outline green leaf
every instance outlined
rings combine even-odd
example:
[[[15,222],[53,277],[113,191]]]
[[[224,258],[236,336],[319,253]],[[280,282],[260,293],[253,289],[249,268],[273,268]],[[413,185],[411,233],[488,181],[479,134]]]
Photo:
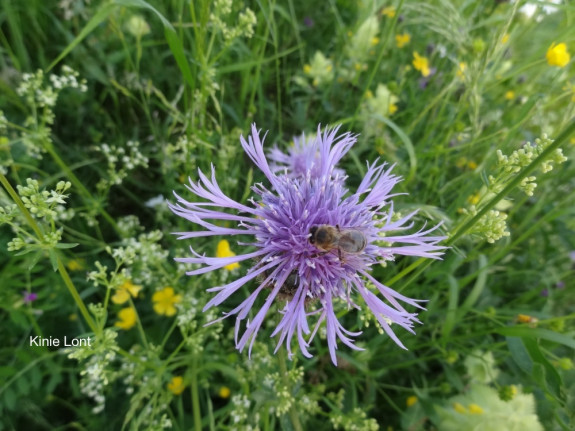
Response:
[[[79,245],[79,243],[59,243],[54,247],[61,249],[68,249],[73,248]]]
[[[557,399],[562,399],[563,397],[561,393],[561,387],[563,383],[560,375],[555,368],[547,359],[543,353],[542,353],[536,340],[532,338],[523,338],[522,341],[526,348],[532,360],[542,368],[543,376],[544,378],[541,387],[548,388],[550,393]]]
[[[62,52],[50,65],[47,70],[48,72],[52,69],[65,57],[85,38],[97,27],[104,21],[108,18],[109,15],[113,12],[116,7],[114,4],[107,3],[102,6],[84,27],[79,34]]]
[[[412,180],[415,175],[417,168],[417,159],[414,147],[412,142],[408,135],[396,123],[385,117],[378,117],[379,120],[383,122],[387,125],[394,130],[397,135],[403,143],[408,154],[410,165],[409,173],[405,181],[408,183]]]
[[[7,388],[4,393],[3,400],[4,398],[4,403],[5,407],[9,410],[15,410],[17,402],[17,398],[15,393],[11,388]]]
[[[58,257],[56,252],[52,249],[50,250],[49,251],[49,255],[50,261],[52,265],[53,270],[55,273],[58,269]]]
[[[531,374],[533,367],[533,362],[521,338],[517,337],[506,337],[508,347],[512,357],[515,362],[524,373]]]
[[[30,386],[28,382],[27,378],[25,375],[21,375],[16,379],[15,384],[16,387],[19,395],[22,396],[26,396],[29,394],[30,390]]]
[[[480,271],[477,278],[473,288],[470,293],[465,300],[461,308],[464,310],[470,309],[476,302],[484,289],[486,285],[487,273],[488,265],[488,261],[485,255],[480,254],[478,258]]]
[[[38,262],[42,256],[44,254],[40,251],[38,251],[30,260],[27,268],[29,272],[31,272]]]
[[[448,293],[448,304],[447,311],[445,315],[445,319],[443,324],[442,331],[443,342],[446,343],[449,336],[452,330],[455,325],[457,314],[458,305],[459,297],[459,288],[456,278],[449,274],[447,279],[449,288]]]
[[[558,343],[566,346],[575,349],[575,339],[571,336],[567,336],[550,330],[539,328],[531,328],[523,326],[515,326],[511,327],[504,327],[495,329],[495,332],[505,336],[512,336],[525,338],[539,338]]]

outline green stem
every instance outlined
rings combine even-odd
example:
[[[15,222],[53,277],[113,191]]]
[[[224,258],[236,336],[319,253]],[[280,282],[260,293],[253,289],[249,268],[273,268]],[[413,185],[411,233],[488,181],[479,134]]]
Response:
[[[279,350],[277,354],[278,362],[279,362],[280,374],[284,384],[288,389],[291,393],[291,386],[289,382],[288,369],[287,371],[286,358],[285,347],[282,346]],[[289,414],[293,427],[295,431],[302,431],[303,429],[301,425],[296,407],[294,401],[290,407]]]
[[[12,199],[18,207],[20,211],[28,223],[28,224],[33,230],[38,238],[38,239],[42,240],[43,234],[40,228],[33,218],[16,192],[7,179],[4,175],[0,173],[0,181]]]
[[[191,386],[192,404],[194,423],[194,427],[195,431],[202,431],[201,418],[201,414],[199,398],[198,375],[198,368],[197,357],[194,356],[192,363],[192,379]]]
[[[58,270],[65,284],[77,305],[86,322],[91,329],[96,335],[100,332],[88,311],[85,305],[72,281],[60,257],[58,255],[57,262]]]
[[[129,298],[130,307],[136,312],[137,318],[137,323],[138,331],[139,333],[145,348],[149,350],[149,347],[145,332],[143,328],[139,314],[136,309],[132,300],[132,298]]]

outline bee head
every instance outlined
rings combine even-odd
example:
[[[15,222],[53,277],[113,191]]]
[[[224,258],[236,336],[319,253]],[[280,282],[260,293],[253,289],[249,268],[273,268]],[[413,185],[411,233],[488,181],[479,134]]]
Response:
[[[309,240],[311,244],[314,244],[316,240],[316,233],[318,229],[318,226],[312,226],[310,229],[309,234],[310,232],[311,236]]]

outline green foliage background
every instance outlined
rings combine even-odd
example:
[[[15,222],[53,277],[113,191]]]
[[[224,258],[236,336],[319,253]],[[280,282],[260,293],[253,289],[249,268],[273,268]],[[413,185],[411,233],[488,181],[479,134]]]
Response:
[[[548,15],[540,2],[532,18],[518,12],[523,3],[436,0],[428,2],[285,1],[233,2],[229,14],[222,9],[224,2],[196,1],[0,0],[0,107],[9,125],[0,131],[0,158],[3,167],[1,205],[5,208],[19,200],[13,191],[30,177],[38,181],[41,189],[54,190],[58,181],[71,181],[67,206],[75,211],[73,218],[52,223],[26,218],[23,209],[0,229],[0,429],[162,429],[168,419],[174,429],[394,429],[417,430],[445,429],[440,409],[453,409],[451,397],[468,392],[474,377],[464,361],[491,352],[499,375],[489,384],[504,394],[512,384],[534,397],[539,420],[547,430],[570,430],[575,426],[575,372],[573,368],[575,301],[573,275],[575,264],[574,146],[575,79],[572,62],[563,68],[549,65],[544,56],[552,43],[564,42],[575,53],[575,7],[567,2]],[[363,330],[360,353],[339,347],[340,367],[330,364],[325,338],[314,340],[312,360],[271,355],[275,342],[267,338],[275,318],[259,337],[251,359],[234,349],[232,322],[204,327],[209,318],[200,311],[211,296],[205,290],[246,272],[247,268],[190,278],[172,258],[186,256],[191,241],[176,241],[170,233],[196,229],[159,205],[145,204],[155,197],[172,200],[172,190],[187,197],[183,182],[214,164],[220,185],[229,197],[246,203],[252,183],[262,180],[240,149],[239,138],[254,123],[268,133],[265,145],[286,148],[294,136],[336,123],[359,136],[357,144],[343,162],[352,190],[366,171],[365,161],[387,160],[402,177],[394,207],[403,213],[419,207],[418,223],[443,221],[450,249],[438,263],[404,257],[372,271],[379,280],[410,297],[429,300],[416,335],[398,333],[408,350],[401,350],[362,313],[339,310],[346,327]],[[60,74],[66,64],[86,80],[87,92],[63,89],[54,108],[54,124],[45,123],[45,112],[16,93],[24,74],[38,71]],[[508,155],[544,134],[556,140],[549,151],[507,178],[498,168],[497,149]],[[139,324],[127,332],[114,327],[120,307],[108,301],[125,278],[143,287],[140,296],[129,300],[138,310]],[[70,357],[62,349],[29,347],[29,336],[92,336],[97,346]],[[157,315],[152,308],[153,293],[171,285],[187,305],[177,313],[185,319]],[[506,213],[509,236],[487,243],[479,217],[493,209]],[[350,48],[364,21],[377,17],[378,33],[363,57]],[[103,144],[126,150],[131,140],[148,163],[111,163]],[[105,408],[98,414],[82,382],[97,366]],[[318,50],[329,60],[333,76],[317,85],[307,67]],[[396,97],[396,112],[368,108],[380,84]],[[541,164],[558,146],[570,160],[543,174]],[[428,59],[433,73],[426,79],[412,65],[414,50]],[[194,249],[213,256],[219,238],[193,240]],[[27,253],[10,252],[5,246],[16,236],[28,239]],[[187,390],[176,396],[166,386],[174,376],[183,376]],[[535,175],[537,186],[532,197],[519,190],[523,177]],[[239,18],[248,7],[256,17],[251,37]],[[60,245],[48,245],[41,235],[63,228]],[[229,311],[254,286],[247,286],[219,309]],[[394,35],[410,33],[410,44],[398,49]],[[150,30],[136,35],[133,18],[142,20]],[[473,218],[461,212],[475,202],[481,214]],[[106,278],[99,285],[86,277],[95,270]],[[39,294],[31,304],[24,303],[22,291]],[[237,29],[238,37],[226,38],[224,29]],[[416,405],[405,404],[409,396],[417,396]],[[396,14],[381,12],[392,5]],[[220,390],[230,388],[230,399]]]

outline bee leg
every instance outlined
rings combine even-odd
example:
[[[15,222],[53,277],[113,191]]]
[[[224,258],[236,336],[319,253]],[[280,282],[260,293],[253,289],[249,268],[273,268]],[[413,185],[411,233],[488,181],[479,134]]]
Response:
[[[340,228],[338,224],[336,224],[336,228],[339,233],[341,231]]]
[[[340,248],[338,248],[338,254],[340,262],[343,264],[342,252]]]
[[[316,258],[317,257],[326,255],[326,254],[330,252],[328,251],[321,251],[323,252],[316,253],[311,256],[312,258]]]

